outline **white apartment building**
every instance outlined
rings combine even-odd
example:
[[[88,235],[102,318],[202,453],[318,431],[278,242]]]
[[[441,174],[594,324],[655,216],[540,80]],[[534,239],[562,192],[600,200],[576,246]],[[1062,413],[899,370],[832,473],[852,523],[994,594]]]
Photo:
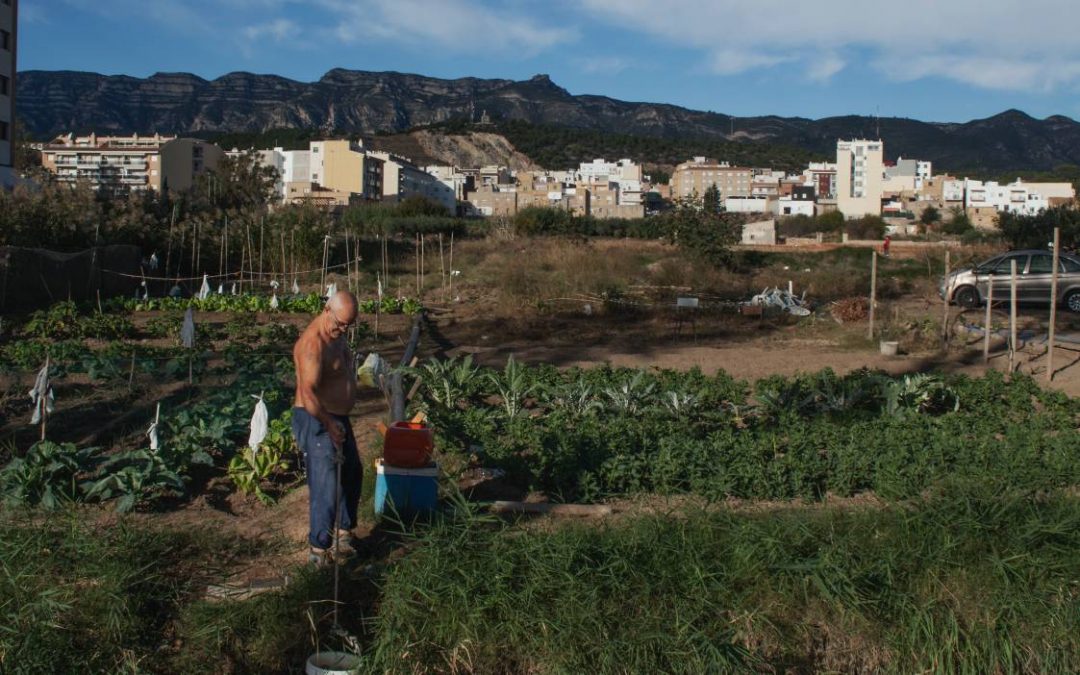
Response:
[[[1048,199],[1037,192],[1034,185],[1026,185],[1019,181],[1004,185],[991,180],[987,182],[964,179],[964,209],[992,207],[999,212],[1010,212],[1022,215],[1034,215],[1049,207]]]
[[[198,139],[186,139],[156,134],[152,136],[100,136],[93,133],[87,136],[61,135],[42,146],[42,166],[56,176],[57,181],[70,184],[85,183],[93,189],[115,196],[144,191],[184,191],[190,189],[198,176],[217,167],[225,153],[215,145]]]
[[[462,202],[466,200],[466,193],[474,190],[474,177],[469,173],[464,172],[457,167],[451,166],[434,165],[425,167],[424,171],[433,177],[453,192],[455,201]]]
[[[850,141],[837,141],[837,159],[836,190],[837,208],[848,218],[858,218],[870,215],[880,216],[883,178],[884,174],[883,153],[883,143],[879,140],[875,141],[858,139]]]
[[[911,177],[914,190],[921,191],[929,179],[932,178],[932,163],[929,161],[910,159],[898,158],[894,166],[886,167],[885,172],[886,178],[901,177]]]
[[[803,173],[803,184],[813,188],[818,196],[825,199],[834,199],[836,195],[836,183],[837,165],[833,163],[821,162],[823,163],[810,163]]]
[[[14,145],[16,66],[17,29],[17,16],[18,0],[0,0],[0,188],[10,188],[15,183],[14,162]]]
[[[421,196],[441,205],[451,214],[456,213],[456,199],[454,190],[429,173],[418,168],[405,158],[387,152],[368,150],[367,154],[384,161],[382,199],[393,203],[414,195]]]

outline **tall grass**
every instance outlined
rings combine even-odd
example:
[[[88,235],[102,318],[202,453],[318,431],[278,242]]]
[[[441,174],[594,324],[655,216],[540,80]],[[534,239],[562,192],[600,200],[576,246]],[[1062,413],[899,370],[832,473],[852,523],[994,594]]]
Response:
[[[1036,498],[955,487],[948,495],[882,509],[832,508],[751,512],[709,511],[629,517],[610,524],[521,529],[469,521],[437,525],[420,537],[422,544],[388,573],[367,662],[370,672],[587,673],[788,671],[793,672],[1075,672],[1080,665],[1080,502],[1073,495]]]

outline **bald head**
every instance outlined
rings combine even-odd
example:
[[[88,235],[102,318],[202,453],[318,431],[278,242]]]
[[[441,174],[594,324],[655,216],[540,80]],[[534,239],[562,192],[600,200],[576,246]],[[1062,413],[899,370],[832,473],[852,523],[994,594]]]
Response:
[[[356,298],[350,291],[339,291],[329,299],[324,310],[324,324],[330,336],[335,339],[341,336],[347,329],[355,323],[358,313],[358,303]]]
[[[327,302],[327,306],[339,316],[344,318],[344,312],[351,311],[355,317],[358,305],[358,302],[354,294],[348,291],[342,290],[335,293]]]

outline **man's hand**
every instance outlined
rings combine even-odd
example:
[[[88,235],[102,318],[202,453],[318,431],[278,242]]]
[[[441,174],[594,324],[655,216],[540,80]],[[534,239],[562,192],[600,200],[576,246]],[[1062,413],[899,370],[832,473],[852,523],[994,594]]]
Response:
[[[346,432],[343,424],[339,421],[335,419],[331,419],[331,424],[327,426],[327,431],[335,448],[341,449],[344,444],[346,436]]]

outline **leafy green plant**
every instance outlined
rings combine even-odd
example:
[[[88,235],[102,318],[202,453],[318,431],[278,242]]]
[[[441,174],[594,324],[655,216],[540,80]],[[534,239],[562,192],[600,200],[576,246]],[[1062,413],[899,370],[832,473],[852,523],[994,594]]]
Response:
[[[264,483],[273,477],[287,472],[290,468],[290,463],[287,457],[295,452],[296,448],[291,429],[291,410],[287,410],[282,416],[271,421],[268,427],[267,435],[256,451],[246,446],[232,458],[228,465],[228,475],[240,491],[245,494],[255,494],[260,501],[268,505],[274,502],[274,498],[263,489]]]
[[[903,411],[915,411],[920,413],[935,414],[958,411],[960,407],[960,400],[955,391],[947,385],[940,377],[926,374],[905,375],[901,380],[891,381],[886,390],[887,395],[886,410],[891,414],[898,414]]]
[[[72,443],[55,443],[47,440],[34,443],[24,457],[12,459],[0,472],[0,494],[5,502],[11,505],[38,506],[48,510],[54,509],[66,502],[76,500],[80,495],[79,477],[96,466],[96,448],[77,449]]]
[[[85,489],[85,499],[102,501],[117,498],[116,509],[119,513],[129,511],[142,501],[163,494],[173,494],[182,495],[185,491],[185,484],[181,475],[169,465],[162,453],[154,450],[142,449],[119,454],[104,462],[99,470],[104,476],[89,482]]]

